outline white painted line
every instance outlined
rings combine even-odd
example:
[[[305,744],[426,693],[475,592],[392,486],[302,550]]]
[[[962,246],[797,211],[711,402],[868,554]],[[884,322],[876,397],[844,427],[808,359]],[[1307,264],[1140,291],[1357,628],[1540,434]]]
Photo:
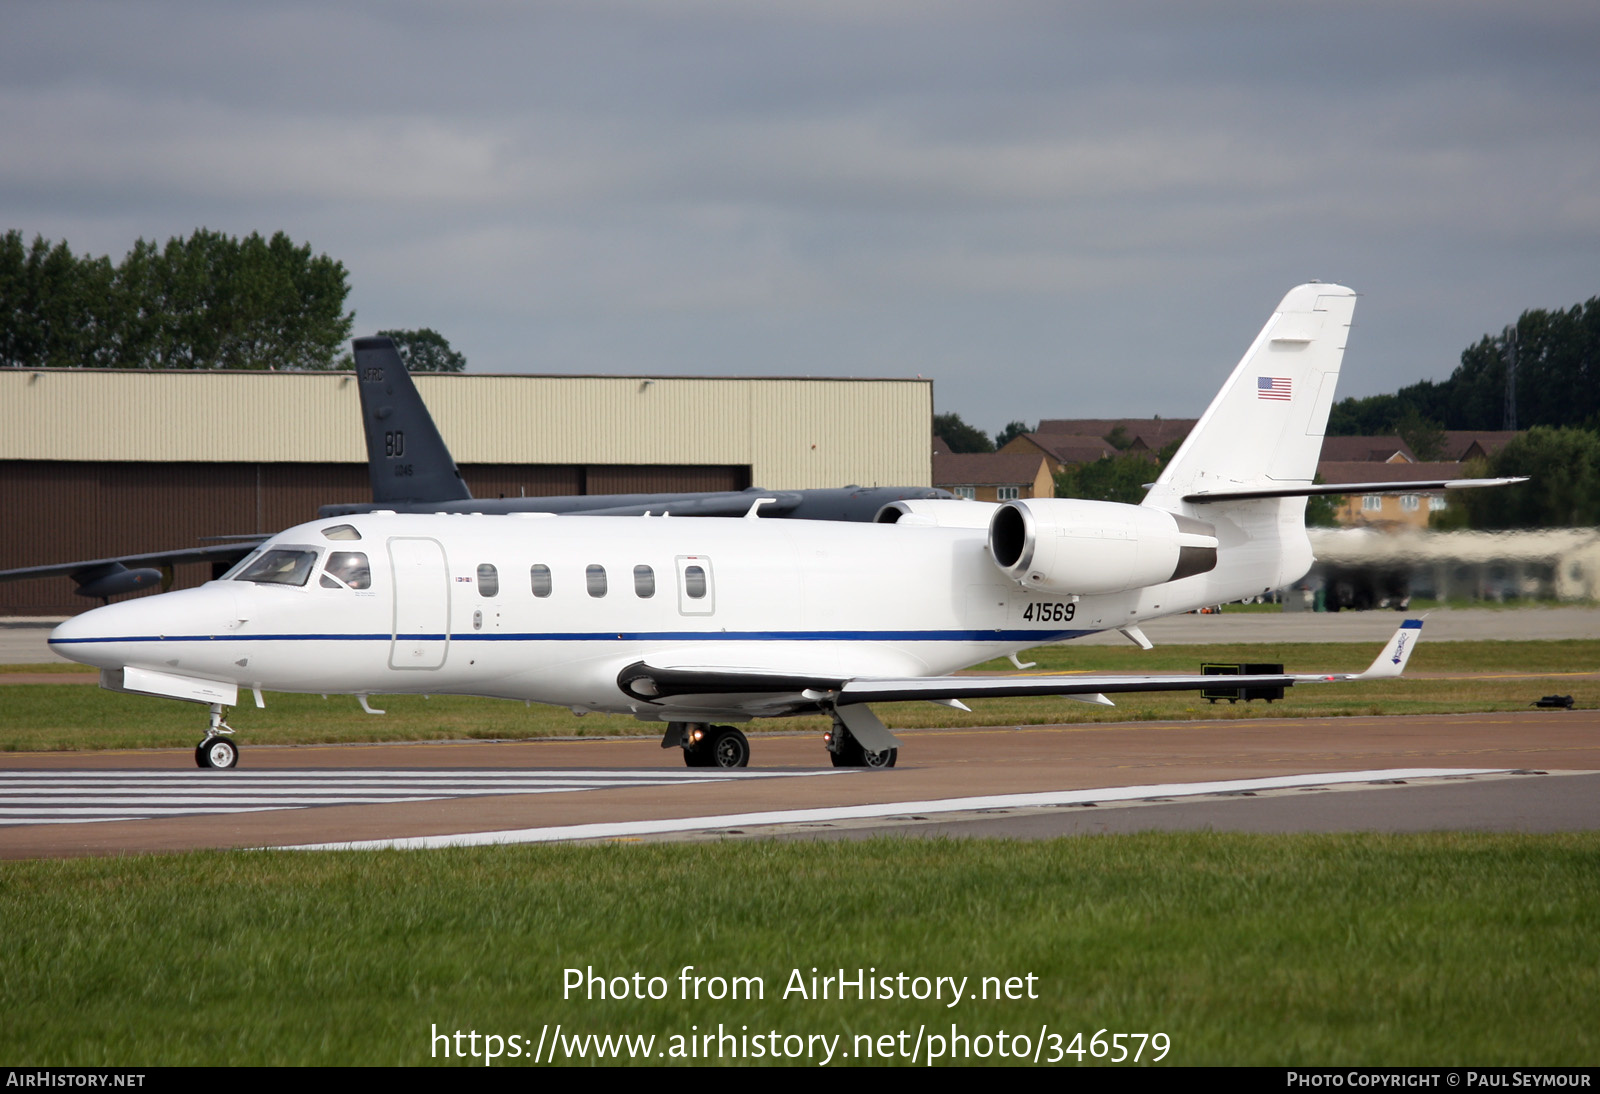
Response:
[[[132,769],[106,769],[87,771],[51,770],[0,770],[0,783],[39,780],[131,780],[139,782],[217,780],[248,782],[273,782],[285,779],[307,779],[331,781],[415,779],[420,780],[512,780],[526,778],[622,781],[635,780],[698,781],[753,780],[849,774],[849,769],[744,770],[720,769],[709,771],[685,769],[519,769],[515,770],[375,768],[347,769],[327,768],[320,769],[236,770],[205,770],[179,771]]]
[[[20,825],[33,823],[32,817],[81,817],[87,820],[119,819],[130,811],[126,805],[113,808],[87,807],[52,807],[27,814],[25,818],[14,813],[5,823]],[[181,806],[165,807],[140,807],[137,811],[140,819],[193,814],[265,812],[281,808],[276,806],[224,807],[205,805],[198,805],[190,807]]]
[[[1426,768],[1313,774],[1199,783],[1176,783],[872,804],[684,818],[602,823],[392,839],[296,845],[284,849],[314,850],[416,849],[627,837],[670,833],[924,814],[1179,797],[1368,782],[1492,774],[1506,769],[1444,769]]]
[[[99,806],[113,806],[120,810],[154,811],[164,806],[181,807],[189,806],[210,808],[257,807],[267,809],[317,805],[354,804],[388,804],[445,799],[437,793],[428,794],[350,797],[345,795],[280,797],[264,798],[256,796],[246,798],[229,795],[196,794],[190,795],[166,795],[156,798],[132,798],[122,794],[100,795],[90,798],[82,796],[57,796],[27,799],[0,797],[0,809],[39,806],[44,811],[53,806],[76,806],[91,800]]]
[[[181,798],[205,795],[239,798],[269,798],[285,796],[317,796],[330,793],[377,797],[396,794],[408,795],[497,796],[533,793],[678,785],[665,781],[610,784],[595,780],[569,781],[530,780],[526,782],[489,784],[467,783],[417,783],[406,781],[387,783],[293,783],[269,786],[260,784],[240,786],[211,785],[167,786],[144,784],[101,783],[82,785],[57,783],[46,786],[0,785],[0,800],[28,801],[66,794],[155,799],[164,797]]]
[[[0,826],[135,819],[184,815],[263,811],[325,806],[391,804],[462,798],[567,793],[595,790],[679,786],[836,773],[827,770],[775,771],[681,771],[673,769],[609,771],[601,769],[433,770],[369,769],[286,769],[268,772],[107,770],[89,771],[0,771]]]
[[[83,818],[79,817],[58,818],[47,816],[30,816],[25,819],[16,819],[0,816],[0,825],[17,825],[80,824],[86,821],[129,821],[151,819],[140,816],[112,816]]]
[[[331,795],[350,801],[400,801],[412,798],[508,798],[521,793],[572,793],[578,790],[601,790],[609,788],[595,782],[578,782],[564,787],[495,787],[491,790],[474,787],[319,787],[320,794],[311,789],[243,790],[233,793],[212,792],[208,790],[128,790],[117,787],[101,787],[69,794],[70,787],[55,787],[49,790],[10,790],[0,794],[0,805],[31,805],[53,801],[82,801],[92,797],[94,801],[242,801],[246,803],[266,803],[270,801],[332,801]]]

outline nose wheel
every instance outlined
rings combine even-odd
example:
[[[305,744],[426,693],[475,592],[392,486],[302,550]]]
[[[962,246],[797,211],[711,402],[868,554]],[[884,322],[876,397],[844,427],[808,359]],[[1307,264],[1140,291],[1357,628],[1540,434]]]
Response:
[[[195,756],[198,768],[230,769],[237,766],[239,755],[238,747],[227,737],[219,736],[209,736],[196,747]]]
[[[211,704],[210,725],[207,735],[195,748],[195,758],[198,768],[229,769],[238,766],[239,748],[230,738],[234,731],[222,718],[222,707],[218,704]]]

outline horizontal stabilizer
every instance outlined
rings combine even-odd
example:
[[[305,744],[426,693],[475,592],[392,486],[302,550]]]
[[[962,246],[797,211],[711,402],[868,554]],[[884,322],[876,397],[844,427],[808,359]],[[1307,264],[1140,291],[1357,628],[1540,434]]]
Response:
[[[1181,500],[1191,503],[1205,503],[1256,499],[1364,494],[1406,494],[1430,491],[1504,486],[1528,481],[1526,476],[1481,479],[1423,480],[1414,481],[1325,484],[1232,491],[1209,491],[1185,495]]]

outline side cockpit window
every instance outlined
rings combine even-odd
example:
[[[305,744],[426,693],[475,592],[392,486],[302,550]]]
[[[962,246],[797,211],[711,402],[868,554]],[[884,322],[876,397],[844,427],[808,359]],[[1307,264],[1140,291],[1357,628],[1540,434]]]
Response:
[[[330,552],[321,581],[322,587],[333,588],[346,587],[356,590],[363,590],[371,588],[371,574],[367,554],[360,552]]]
[[[304,587],[317,559],[318,552],[311,549],[275,548],[261,552],[254,560],[239,569],[233,580],[264,584],[273,584]]]

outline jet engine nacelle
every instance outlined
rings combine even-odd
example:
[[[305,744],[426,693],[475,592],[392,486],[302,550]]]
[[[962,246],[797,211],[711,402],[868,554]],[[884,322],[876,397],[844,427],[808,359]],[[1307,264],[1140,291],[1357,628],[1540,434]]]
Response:
[[[1113,593],[1162,583],[1210,571],[1217,565],[1217,540],[1213,526],[1193,518],[1143,506],[1071,499],[1030,499],[1005,503],[998,508],[990,522],[988,545],[994,561],[1006,575],[1027,588],[1071,595]]]
[[[873,518],[875,523],[964,528],[986,528],[998,507],[995,503],[955,499],[908,499],[894,501],[882,507]]]
[[[78,584],[76,595],[94,598],[104,598],[155,587],[161,584],[163,577],[162,572],[155,568],[129,569],[120,563],[113,562],[73,575]]]

